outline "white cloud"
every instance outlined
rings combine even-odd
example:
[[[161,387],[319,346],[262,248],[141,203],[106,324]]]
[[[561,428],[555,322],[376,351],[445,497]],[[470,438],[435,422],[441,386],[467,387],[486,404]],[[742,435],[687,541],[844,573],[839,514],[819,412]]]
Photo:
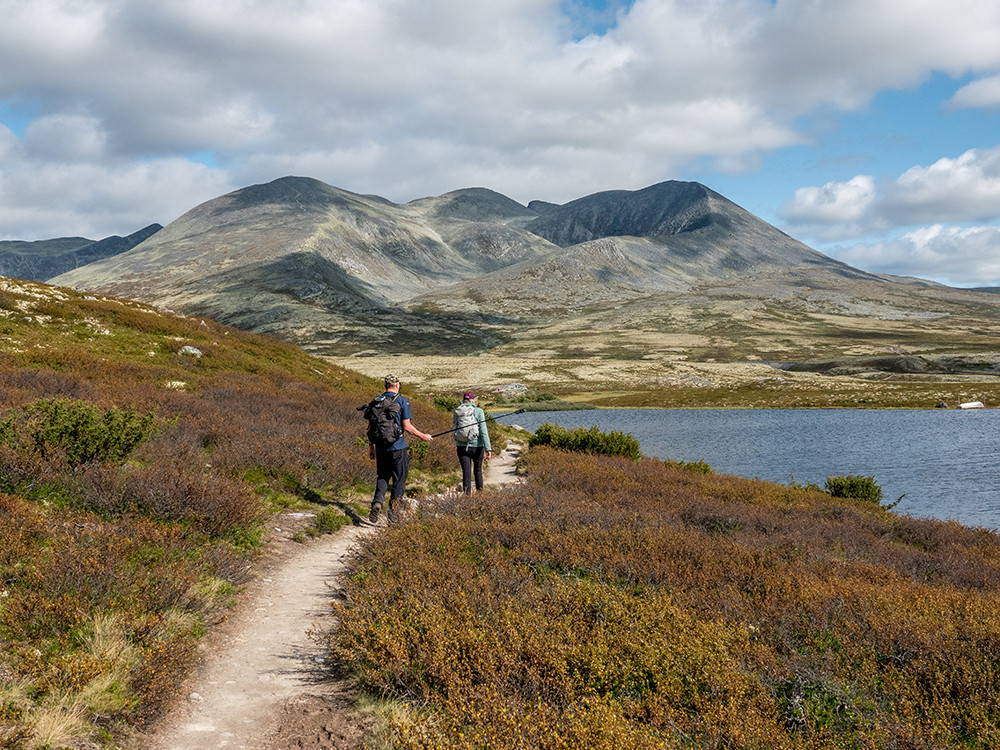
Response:
[[[909,169],[896,180],[886,186],[881,211],[897,224],[943,221],[951,222],[992,220],[1000,217],[1000,146],[992,149],[972,149],[954,159],[943,158],[928,167],[916,166]]]
[[[114,234],[130,233],[154,222],[166,224],[199,203],[234,189],[224,173],[183,159],[169,158],[133,163],[43,163],[26,160],[18,155],[0,162],[0,237],[7,239],[33,239],[63,236],[84,236],[95,240]]]
[[[808,224],[821,223],[854,226],[865,220],[876,194],[874,177],[860,174],[847,182],[831,182],[821,187],[806,187],[798,189],[786,208],[786,216],[791,222]]]
[[[31,156],[44,161],[91,161],[99,159],[104,155],[107,137],[104,130],[95,118],[87,116],[58,114],[42,117],[34,121],[28,126],[25,136],[25,149]]]
[[[955,158],[943,158],[929,166],[914,166],[896,178],[875,182],[872,177],[862,175],[845,182],[831,182],[821,187],[801,187],[786,204],[783,213],[791,232],[808,238],[841,239],[857,237],[891,228],[931,223],[989,222],[1000,219],[1000,146],[990,149],[972,149]]]
[[[601,189],[639,187],[674,176],[694,160],[740,170],[774,149],[806,141],[797,118],[820,107],[837,111],[862,108],[885,87],[916,86],[933,71],[987,77],[1000,71],[1000,4],[989,0],[782,0],[639,0],[619,7],[608,33],[579,37],[580,8],[572,19],[561,14],[566,0],[171,0],[5,0],[0,35],[0,102],[20,102],[39,117],[20,142],[0,147],[18,151],[21,162],[0,165],[6,193],[57,159],[102,170],[112,178],[150,164],[176,164],[191,154],[210,152],[227,171],[208,170],[209,183],[247,185],[293,172],[400,201],[479,183],[497,188],[517,199],[565,200]],[[890,195],[882,186],[863,210],[864,190],[849,183],[805,193],[793,206],[827,224],[840,213],[859,225],[883,212],[921,210],[906,200],[916,189]],[[32,226],[0,204],[0,226],[38,233],[52,231],[54,216]],[[83,213],[72,192],[46,196],[65,208],[65,233]],[[153,196],[139,190],[132,198],[134,212],[158,213]],[[987,101],[970,83],[955,102]],[[201,167],[189,163],[184,174],[196,175]]]
[[[1000,227],[982,227],[962,228],[934,225],[910,232],[897,240],[871,244],[860,244],[835,253],[839,259],[871,271],[916,276],[938,280],[947,283],[968,286],[1000,285]]]
[[[14,133],[0,122],[0,159],[4,159],[11,155],[20,143]]]
[[[951,101],[951,105],[956,108],[1000,108],[1000,75],[994,75],[971,82],[957,91]]]

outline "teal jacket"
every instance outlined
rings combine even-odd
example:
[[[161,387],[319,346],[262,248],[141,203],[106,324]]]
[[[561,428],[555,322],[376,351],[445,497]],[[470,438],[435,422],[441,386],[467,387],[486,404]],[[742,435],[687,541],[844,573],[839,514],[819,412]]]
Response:
[[[456,432],[455,440],[458,447],[470,447],[474,448],[483,447],[487,451],[492,451],[485,413],[479,406],[474,407],[474,415],[479,425],[479,434],[477,440],[467,443],[459,439]],[[457,415],[453,414],[453,429],[458,429],[458,419]]]

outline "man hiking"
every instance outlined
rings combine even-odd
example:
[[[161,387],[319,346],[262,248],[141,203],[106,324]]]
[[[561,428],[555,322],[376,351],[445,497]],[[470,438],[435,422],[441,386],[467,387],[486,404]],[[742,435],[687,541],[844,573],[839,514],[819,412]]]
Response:
[[[389,491],[388,520],[394,523],[398,518],[409,469],[409,457],[404,435],[409,433],[429,443],[434,437],[422,432],[413,426],[410,404],[407,398],[399,394],[400,388],[399,378],[391,374],[384,377],[385,392],[364,407],[365,415],[369,420],[368,438],[370,459],[376,460],[377,480],[368,521],[376,523],[382,510],[387,490]]]

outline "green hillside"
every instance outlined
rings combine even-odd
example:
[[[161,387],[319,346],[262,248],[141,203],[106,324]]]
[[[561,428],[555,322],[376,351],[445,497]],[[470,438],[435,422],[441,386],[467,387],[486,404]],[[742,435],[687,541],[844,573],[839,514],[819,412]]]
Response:
[[[196,640],[254,571],[267,516],[290,507],[317,513],[317,528],[335,529],[369,492],[375,476],[366,451],[356,445],[363,426],[355,407],[379,387],[371,380],[322,364],[295,347],[205,321],[164,313],[138,303],[84,296],[40,284],[0,278],[0,748],[111,747],[135,725],[152,719],[191,664]],[[416,457],[418,472],[441,470],[449,456],[444,444]],[[442,428],[448,417],[414,402],[421,423]]]

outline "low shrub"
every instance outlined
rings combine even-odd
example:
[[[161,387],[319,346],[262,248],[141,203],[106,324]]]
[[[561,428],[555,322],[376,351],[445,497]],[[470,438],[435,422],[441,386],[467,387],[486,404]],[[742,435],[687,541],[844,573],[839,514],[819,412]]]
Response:
[[[433,402],[436,407],[442,411],[451,412],[462,403],[461,399],[455,396],[441,395],[433,397]]]
[[[713,474],[712,466],[703,460],[693,461],[679,461],[668,459],[663,462],[667,465],[701,474]]]
[[[332,534],[351,523],[351,519],[337,507],[333,506],[326,506],[319,512],[314,520],[314,527],[318,533],[325,534]]]
[[[597,455],[622,456],[638,462],[641,457],[640,443],[635,438],[628,434],[620,432],[603,433],[597,427],[568,429],[546,422],[538,428],[529,440],[531,446],[548,446],[567,451]]]
[[[847,476],[830,476],[826,477],[825,489],[831,496],[839,498],[849,498],[858,499],[880,506],[883,496],[881,486],[876,483],[873,476],[845,475]]]
[[[72,467],[94,461],[121,461],[154,432],[156,421],[154,414],[138,415],[134,410],[111,407],[101,411],[93,403],[60,399],[43,399],[23,407],[19,414],[11,416],[0,425],[0,439],[9,446],[34,451],[45,459],[57,453]]]
[[[551,393],[545,392],[528,391],[515,396],[506,396],[499,394],[495,397],[494,402],[497,406],[503,405],[537,403],[555,402],[559,400],[558,397]]]

